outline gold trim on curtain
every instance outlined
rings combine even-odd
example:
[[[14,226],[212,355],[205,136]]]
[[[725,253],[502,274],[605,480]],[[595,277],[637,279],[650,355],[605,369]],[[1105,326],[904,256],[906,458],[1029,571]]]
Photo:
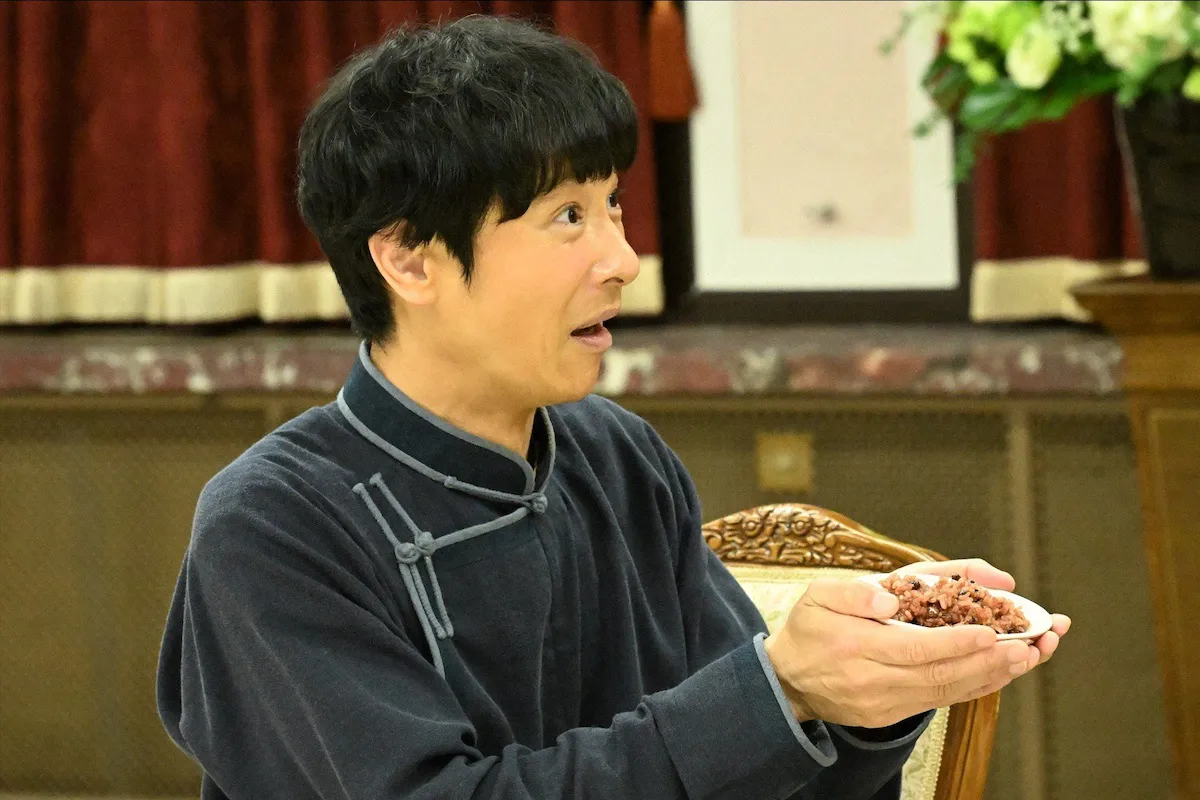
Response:
[[[1147,272],[1144,260],[1130,260],[1106,262],[1087,261],[1063,257],[1006,260],[982,260],[977,262],[972,275],[970,307],[971,319],[977,322],[1011,322],[1047,319],[1063,319],[1089,322],[1092,318],[1070,295],[1071,288],[1082,283],[1109,278],[1138,275]]]
[[[26,267],[0,270],[0,325],[76,322],[124,322],[166,324],[199,324],[257,317],[266,322],[281,322],[346,319],[348,311],[328,263],[277,264],[249,262],[211,267],[171,268],[100,266]],[[663,311],[662,267],[659,255],[640,256],[641,274],[624,292],[622,316],[655,316]]]

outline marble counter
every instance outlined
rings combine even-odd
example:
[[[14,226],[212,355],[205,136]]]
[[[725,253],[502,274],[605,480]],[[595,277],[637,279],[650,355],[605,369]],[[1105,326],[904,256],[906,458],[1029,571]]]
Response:
[[[1122,352],[1114,339],[1087,329],[1064,327],[897,326],[795,327],[657,325],[615,330],[615,346],[606,355],[598,392],[612,396],[833,394],[838,395],[880,394],[970,396],[1049,395],[1113,396],[1119,392]],[[114,331],[0,332],[0,392],[11,394],[110,394],[276,392],[335,392],[355,355],[356,339],[341,330],[314,332],[254,329],[222,334],[149,331]]]

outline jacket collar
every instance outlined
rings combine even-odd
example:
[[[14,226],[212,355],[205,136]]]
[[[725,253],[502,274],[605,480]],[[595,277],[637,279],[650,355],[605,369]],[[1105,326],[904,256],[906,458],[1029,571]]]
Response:
[[[552,468],[553,434],[546,409],[540,409],[535,420],[531,448],[536,457],[538,481],[531,463],[518,453],[458,428],[419,405],[384,377],[370,358],[366,342],[359,347],[358,357],[339,395],[339,407],[358,432],[394,456],[396,450],[436,471],[473,485],[512,494],[526,494],[533,491],[536,484],[544,485]]]

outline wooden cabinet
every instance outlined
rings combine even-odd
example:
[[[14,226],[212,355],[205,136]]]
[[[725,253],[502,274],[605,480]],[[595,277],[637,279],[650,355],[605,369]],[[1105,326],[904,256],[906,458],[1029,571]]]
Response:
[[[989,780],[987,800],[1161,799],[1166,796],[1169,771],[1148,586],[1143,580],[1114,592],[1130,573],[1145,574],[1131,436],[1123,399],[1114,396],[974,397],[883,397],[795,395],[623,397],[617,399],[652,422],[695,477],[707,519],[760,503],[795,500],[837,509],[886,534],[955,555],[981,555],[1015,572],[1022,588],[1047,606],[1072,614],[1077,627],[1055,660],[1005,692]],[[197,494],[210,477],[266,431],[311,405],[330,401],[331,393],[220,393],[209,396],[0,396],[0,795],[196,797],[196,768],[168,741],[154,710],[154,669],[163,622],[186,542]],[[811,491],[761,486],[754,458],[758,435],[790,431],[812,438]],[[1165,443],[1196,429],[1196,418],[1164,415],[1158,435]]]
[[[1167,732],[1174,765],[1174,780],[1177,800],[1200,800],[1200,638],[1196,635],[1200,614],[1200,422],[1200,282],[1180,283],[1130,279],[1091,284],[1075,291],[1079,301],[1099,321],[1120,337],[1126,357],[1123,385],[1127,391],[1136,448],[1146,554],[1167,717]]]

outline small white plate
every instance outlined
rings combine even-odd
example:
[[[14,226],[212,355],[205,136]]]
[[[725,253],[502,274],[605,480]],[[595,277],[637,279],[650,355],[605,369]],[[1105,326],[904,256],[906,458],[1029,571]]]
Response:
[[[998,634],[998,640],[1023,640],[1032,641],[1049,631],[1052,625],[1051,614],[1039,605],[1028,599],[1006,591],[984,587],[993,595],[1009,599],[1024,613],[1031,626],[1025,632],[1006,634]],[[859,579],[877,584],[893,573],[883,573],[863,576]],[[935,584],[943,576],[915,573],[917,574],[902,573],[909,577],[916,577]],[[893,625],[913,627],[913,623],[890,619],[884,623]]]

